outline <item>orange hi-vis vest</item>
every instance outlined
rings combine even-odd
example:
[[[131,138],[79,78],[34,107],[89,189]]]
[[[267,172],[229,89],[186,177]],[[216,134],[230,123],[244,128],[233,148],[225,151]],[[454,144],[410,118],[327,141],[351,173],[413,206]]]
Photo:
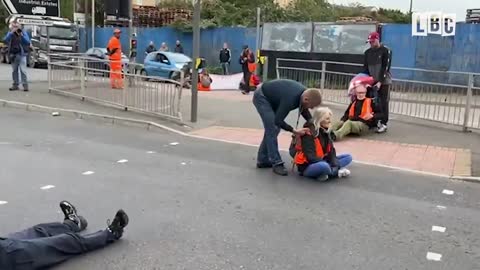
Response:
[[[372,101],[372,99],[370,98],[365,98],[363,103],[361,113],[359,116],[361,119],[367,120],[365,119],[367,115],[373,114],[372,105],[371,107]],[[356,102],[358,101],[354,101],[350,108],[349,113],[349,118],[354,118],[355,116],[355,110]]]
[[[294,164],[297,165],[301,165],[307,163],[308,163],[308,161],[303,151],[300,138],[297,138],[295,147],[296,151],[296,154],[294,158]],[[326,154],[324,153],[323,148],[318,137],[315,137],[314,139],[316,154],[317,157],[322,159],[324,158]],[[331,145],[330,142],[327,146],[327,152],[328,154],[331,150]],[[308,136],[309,135],[311,133],[307,132]]]
[[[109,59],[114,61],[117,60],[117,61],[122,59],[122,52],[121,43],[119,39],[114,36],[109,41],[107,47],[110,50],[108,51],[113,51],[113,49],[117,48],[116,52],[110,55],[109,58]]]

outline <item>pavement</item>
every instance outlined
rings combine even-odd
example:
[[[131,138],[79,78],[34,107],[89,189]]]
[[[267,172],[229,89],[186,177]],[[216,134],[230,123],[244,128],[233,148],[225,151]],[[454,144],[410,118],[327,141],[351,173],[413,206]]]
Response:
[[[461,181],[447,181],[443,178],[374,166],[352,164],[352,177],[320,183],[296,176],[282,177],[273,175],[270,170],[254,169],[255,147],[204,140],[158,130],[150,132],[133,127],[84,120],[0,107],[0,124],[4,127],[0,135],[1,163],[0,176],[0,236],[42,222],[58,221],[62,218],[57,205],[61,199],[69,199],[89,221],[88,233],[107,227],[105,222],[121,207],[130,215],[130,223],[122,240],[104,249],[75,258],[55,268],[59,270],[107,269],[164,270],[188,269],[211,270],[250,269],[255,270],[342,269],[402,269],[461,270],[480,269],[480,204],[478,198],[480,184]],[[83,175],[87,170],[95,173]]]
[[[373,133],[361,138],[350,138],[344,141],[335,143],[339,152],[351,152],[354,156],[354,160],[367,164],[374,164],[391,168],[396,168],[450,177],[468,178],[472,176],[480,176],[480,132],[476,131],[467,133],[460,132],[460,127],[410,118],[396,115],[392,115],[388,133],[379,135]],[[156,123],[174,128],[193,136],[250,145],[258,145],[262,136],[262,127],[260,119],[251,102],[252,95],[246,96],[242,95],[237,91],[216,91],[199,93],[199,106],[198,121],[194,123],[189,122],[191,101],[189,92],[185,90],[181,102],[181,107],[184,123],[180,124],[167,121],[158,118],[97,105],[89,102],[83,102],[79,99],[48,93],[46,83],[34,81],[31,86],[32,91],[28,93],[6,91],[6,85],[0,88],[0,99],[37,104],[50,107],[78,110],[99,114],[125,118],[133,118]],[[343,114],[344,105],[332,104],[327,104],[334,112],[336,118]],[[289,134],[281,134],[280,147],[286,149],[290,141]],[[297,112],[292,112],[286,120],[291,123],[295,123]]]

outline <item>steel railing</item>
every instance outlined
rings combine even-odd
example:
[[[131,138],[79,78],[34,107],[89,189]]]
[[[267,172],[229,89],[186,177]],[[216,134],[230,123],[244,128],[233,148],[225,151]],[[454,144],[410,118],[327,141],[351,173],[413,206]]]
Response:
[[[391,113],[462,126],[465,131],[469,128],[480,129],[480,73],[440,71],[408,68],[392,67],[390,71],[394,80],[390,88],[390,109]],[[347,95],[348,84],[353,77],[364,70],[361,64],[327,61],[286,59],[278,58],[276,62],[276,68],[277,78],[293,79],[302,83],[306,86],[321,89],[324,100],[335,103],[348,104],[350,100]]]
[[[69,58],[50,56],[48,67],[49,92],[57,92],[81,98],[83,100],[90,100],[104,105],[113,106],[128,110],[169,118],[176,120],[182,120],[180,106],[183,86],[183,83],[172,80],[156,77],[138,75],[136,71],[132,75],[128,71],[128,63],[123,63],[122,73],[118,74],[123,82],[123,89],[112,89],[110,78],[110,61],[106,61],[88,57],[75,55],[69,55]]]

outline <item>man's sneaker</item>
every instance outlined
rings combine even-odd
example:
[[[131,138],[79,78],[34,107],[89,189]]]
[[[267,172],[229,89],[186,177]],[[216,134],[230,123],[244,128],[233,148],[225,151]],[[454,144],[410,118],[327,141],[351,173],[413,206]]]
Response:
[[[388,128],[387,125],[383,124],[381,124],[377,129],[377,133],[382,133],[386,132]]]
[[[125,211],[121,209],[119,210],[118,210],[113,220],[113,221],[110,222],[110,220],[107,221],[108,229],[113,235],[117,240],[121,238],[123,234],[124,229],[128,224],[129,220],[128,215],[124,212]]]
[[[67,201],[61,201],[59,205],[64,215],[64,220],[69,220],[73,222],[78,226],[79,230],[80,231],[81,231],[85,230],[88,225],[87,220],[83,217],[78,215],[77,212],[76,208],[72,204]]]
[[[277,165],[273,167],[273,172],[278,175],[285,176],[289,175],[287,170],[283,164],[280,165]]]
[[[347,169],[345,168],[341,168],[338,172],[338,177],[341,178],[350,176],[351,172]]]
[[[329,178],[329,176],[325,174],[326,175],[322,175],[316,178],[317,181],[322,182],[327,181]]]
[[[13,86],[9,88],[9,91],[15,91],[19,90],[18,86]]]

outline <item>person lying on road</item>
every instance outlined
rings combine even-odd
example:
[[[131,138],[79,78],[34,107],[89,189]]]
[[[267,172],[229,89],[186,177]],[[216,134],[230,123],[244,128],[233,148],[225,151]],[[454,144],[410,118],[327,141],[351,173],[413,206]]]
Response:
[[[60,207],[64,215],[64,219],[63,223],[58,222],[39,224],[25,230],[11,234],[6,238],[0,238],[0,269],[5,270],[20,270],[43,269],[50,267],[65,261],[73,257],[102,248],[118,240],[122,237],[124,230],[128,223],[128,215],[122,210],[118,210],[112,222],[107,221],[108,227],[95,233],[81,235],[80,232],[86,229],[87,225],[87,220],[83,217],[78,215],[75,207],[67,201],[61,201]]]
[[[328,131],[331,124],[332,113],[330,109],[324,107],[315,109],[313,116],[313,122],[307,122],[304,127],[309,129],[306,134],[297,136],[295,143],[290,146],[295,148],[290,150],[294,155],[294,165],[296,165],[300,174],[301,175],[321,181],[325,181],[332,177],[346,177],[350,175],[350,171],[346,168],[352,161],[352,156],[349,154],[336,155],[336,151]]]
[[[335,141],[343,139],[346,136],[350,134],[362,135],[368,132],[372,128],[376,127],[379,119],[382,119],[382,113],[380,109],[377,105],[374,99],[366,97],[367,91],[367,87],[371,87],[365,82],[369,79],[361,79],[353,83],[356,97],[349,105],[340,121],[334,123],[332,127],[332,139]]]

